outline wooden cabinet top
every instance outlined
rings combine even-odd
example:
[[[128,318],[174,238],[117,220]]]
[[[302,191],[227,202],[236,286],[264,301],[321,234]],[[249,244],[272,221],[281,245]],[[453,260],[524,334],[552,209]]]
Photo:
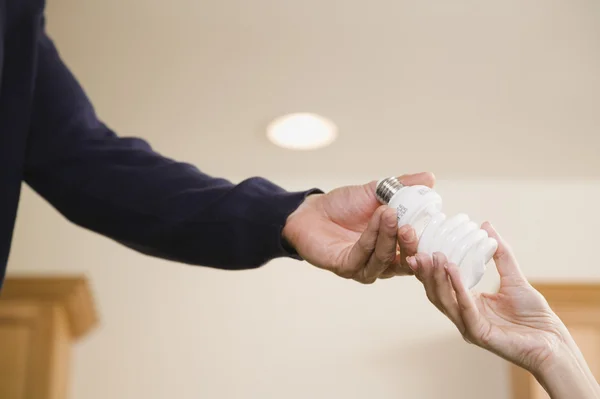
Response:
[[[72,338],[77,339],[88,333],[98,322],[98,317],[89,283],[85,277],[77,276],[37,276],[33,277],[25,276],[8,276],[0,293],[0,301],[25,301],[39,303],[46,303],[61,306],[65,309]]]

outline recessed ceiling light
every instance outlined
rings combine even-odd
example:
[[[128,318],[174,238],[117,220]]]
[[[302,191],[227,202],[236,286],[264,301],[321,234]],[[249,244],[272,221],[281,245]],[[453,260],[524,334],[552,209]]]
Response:
[[[282,116],[270,123],[267,129],[267,137],[276,145],[287,149],[300,150],[312,150],[328,146],[337,138],[337,127],[329,120],[319,115],[308,113],[295,113]]]

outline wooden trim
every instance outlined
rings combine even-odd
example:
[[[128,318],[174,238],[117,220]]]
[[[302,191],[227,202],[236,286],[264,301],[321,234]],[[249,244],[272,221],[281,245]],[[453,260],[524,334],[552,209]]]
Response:
[[[5,280],[3,289],[0,293],[0,300],[23,300],[43,302],[49,302],[64,308],[67,316],[71,336],[76,339],[81,338],[97,325],[98,317],[89,285],[85,277],[59,276],[41,277],[11,276]]]
[[[556,305],[561,306],[574,304],[580,306],[600,306],[600,283],[575,283],[563,284],[540,283],[536,284],[532,284],[546,299],[552,308]]]
[[[531,381],[534,377],[526,370],[513,364],[508,363],[510,364],[511,383],[512,391],[512,399],[528,399],[532,398],[531,385]]]
[[[27,324],[38,317],[39,310],[36,306],[29,303],[24,303],[21,301],[17,301],[8,307],[0,307],[0,321],[3,324]]]

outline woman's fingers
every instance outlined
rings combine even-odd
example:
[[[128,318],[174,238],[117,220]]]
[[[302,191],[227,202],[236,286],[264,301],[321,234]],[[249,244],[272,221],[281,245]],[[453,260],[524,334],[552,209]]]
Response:
[[[435,253],[433,257],[423,254],[419,254],[408,259],[409,265],[413,270],[417,278],[423,283],[428,299],[457,326],[460,332],[464,335],[465,329],[458,303],[449,276],[447,268],[448,263],[446,257],[440,253]]]
[[[453,264],[448,264],[448,271],[453,289],[455,293],[460,314],[465,327],[463,335],[467,340],[471,341],[478,338],[480,327],[479,311],[473,297],[463,284],[458,267]]]
[[[418,265],[418,271],[417,278],[423,283],[427,296],[431,303],[435,305],[439,310],[439,304],[437,296],[435,289],[435,282],[433,278],[434,273],[433,260],[431,257],[425,254],[420,253],[415,256],[416,261]]]
[[[465,327],[456,297],[448,272],[448,262],[446,256],[440,253],[441,254],[434,254],[434,274],[435,288],[437,292],[437,297],[439,301],[439,306],[446,315],[456,326],[462,335],[465,333]]]
[[[466,341],[481,344],[481,334],[483,333],[481,317],[473,296],[464,285],[461,278],[459,269],[456,265],[448,263],[447,258],[440,252],[431,257],[420,254],[410,260],[409,264],[415,269],[415,274],[424,285],[428,299],[454,323]]]
[[[450,319],[463,335],[465,331],[465,327],[451,282],[448,274],[446,257],[442,253],[437,253],[432,256],[421,254],[408,258],[408,263],[415,275],[423,284],[425,291],[430,302]]]

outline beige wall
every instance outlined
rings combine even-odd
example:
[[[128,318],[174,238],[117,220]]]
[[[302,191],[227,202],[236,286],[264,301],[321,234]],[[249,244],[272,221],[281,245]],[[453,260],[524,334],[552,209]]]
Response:
[[[260,270],[234,273],[178,265],[144,257],[67,223],[36,196],[26,191],[22,202],[10,272],[84,272],[90,274],[102,316],[102,327],[77,347],[72,397],[89,399],[120,398],[349,398],[375,397],[381,399],[411,398],[504,399],[508,397],[506,365],[500,360],[465,344],[447,320],[428,304],[419,285],[409,277],[362,286],[294,261],[276,261]],[[527,275],[534,279],[600,279],[600,270],[594,250],[597,246],[600,213],[595,210],[600,200],[600,184],[581,182],[548,184],[529,182],[441,181],[439,187],[449,213],[465,210],[476,220],[489,218],[512,243]],[[292,189],[316,184],[326,189],[349,181],[314,181],[281,183]],[[497,281],[495,272],[489,271],[480,287],[492,291]]]
[[[431,170],[448,179],[470,177],[565,179],[572,176],[600,178],[599,136],[600,72],[600,2],[593,0],[554,1],[540,0],[499,0],[482,3],[466,0],[372,0],[367,3],[357,0],[172,0],[168,3],[154,0],[49,0],[48,25],[63,55],[91,95],[102,117],[122,134],[146,136],[168,153],[197,163],[205,169],[229,175],[281,173],[282,177],[328,176],[331,180],[363,173],[374,175],[386,174],[393,170]],[[299,153],[284,152],[268,144],[264,134],[265,125],[279,114],[299,111],[321,112],[340,126],[340,136],[335,145],[322,151]],[[486,162],[472,165],[484,153]]]

